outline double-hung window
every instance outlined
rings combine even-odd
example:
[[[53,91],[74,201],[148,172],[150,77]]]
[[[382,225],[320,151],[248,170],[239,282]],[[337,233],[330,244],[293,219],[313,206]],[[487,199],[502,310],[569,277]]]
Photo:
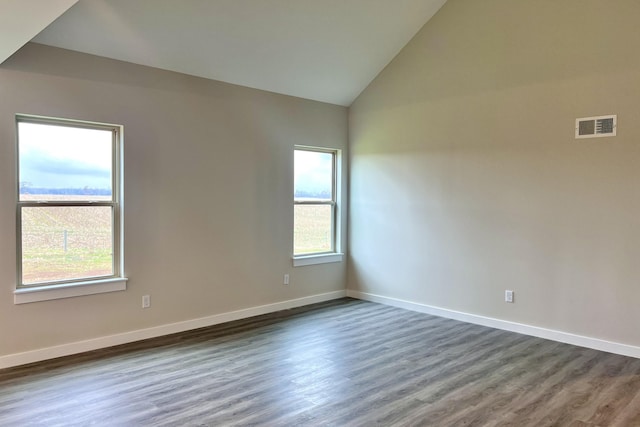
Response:
[[[122,254],[122,221],[121,138],[122,130],[120,126],[31,116],[17,116],[18,151],[17,250],[18,257],[16,302],[26,302],[124,289]],[[58,290],[71,287],[78,288],[84,285],[95,286],[90,292],[74,292],[33,299],[34,291]],[[25,301],[17,301],[20,294]]]
[[[331,259],[331,255],[336,255],[338,251],[337,245],[338,223],[337,211],[338,151],[318,148],[304,147],[296,147],[294,153],[294,266],[297,259],[305,258],[326,259],[322,262],[338,261],[342,259]],[[317,262],[301,262],[296,265],[303,265]]]

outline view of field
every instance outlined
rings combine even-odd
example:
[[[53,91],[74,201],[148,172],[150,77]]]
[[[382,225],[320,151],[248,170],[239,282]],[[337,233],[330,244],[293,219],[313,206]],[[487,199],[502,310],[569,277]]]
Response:
[[[47,281],[68,280],[88,277],[107,276],[113,274],[112,235],[111,230],[112,218],[111,207],[55,207],[40,206],[36,207],[23,207],[22,212],[22,284],[31,284]]]
[[[118,127],[73,123],[63,120],[44,120],[28,117],[18,117],[18,142],[19,188],[21,220],[21,283],[27,285],[45,282],[107,276],[113,275],[113,253],[112,206],[53,206],[56,202],[99,201],[111,200],[113,189],[119,184],[114,172],[114,154],[118,148],[117,139]],[[30,202],[42,203],[29,205]]]
[[[331,223],[332,207],[329,205],[296,205],[294,208],[294,254],[303,254],[323,252],[328,252],[332,250],[331,245],[332,241],[331,230]]]

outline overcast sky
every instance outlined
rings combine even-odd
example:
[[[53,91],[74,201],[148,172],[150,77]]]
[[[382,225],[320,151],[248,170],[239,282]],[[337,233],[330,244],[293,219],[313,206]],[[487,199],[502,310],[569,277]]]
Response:
[[[333,158],[332,154],[319,152],[296,150],[295,155],[294,186],[294,193],[300,193],[321,194],[319,193],[331,194],[332,186],[333,163]]]
[[[19,129],[20,183],[28,183],[29,187],[46,188],[84,188],[111,189],[112,141],[112,131],[104,130],[74,128],[42,124],[19,122]]]

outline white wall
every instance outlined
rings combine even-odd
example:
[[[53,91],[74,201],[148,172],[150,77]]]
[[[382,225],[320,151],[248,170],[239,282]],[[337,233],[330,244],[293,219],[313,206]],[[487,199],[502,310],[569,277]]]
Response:
[[[346,263],[291,268],[293,229],[293,145],[300,144],[347,149],[347,112],[346,108],[249,89],[30,43],[0,67],[0,277],[0,357],[188,320],[335,291],[344,291],[346,284]],[[124,125],[125,185],[125,267],[129,282],[128,291],[19,305],[13,305],[16,260],[15,219],[15,113],[42,115],[120,124]],[[152,308],[143,311],[140,307],[142,294],[151,294]],[[283,273],[291,273],[291,285],[282,285]]]
[[[422,304],[640,347],[640,68],[639,5],[636,1],[563,0],[525,1],[501,0],[450,0],[350,107],[350,244],[349,289]],[[618,113],[618,137],[605,139],[574,140],[575,118]],[[504,289],[515,289],[516,304],[504,303]]]

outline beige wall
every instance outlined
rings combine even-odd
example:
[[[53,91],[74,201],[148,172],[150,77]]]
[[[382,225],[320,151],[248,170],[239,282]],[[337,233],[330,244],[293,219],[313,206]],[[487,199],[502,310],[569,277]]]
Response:
[[[30,44],[0,67],[0,299],[0,356],[208,316],[229,311],[346,289],[346,263],[291,268],[293,230],[293,144],[347,149],[347,108],[258,91],[34,44]],[[125,130],[125,270],[130,280],[128,291],[19,305],[12,304],[15,281],[15,113],[23,113],[122,124]],[[146,311],[140,308],[142,294],[151,294],[152,307]],[[291,273],[291,285],[282,285],[283,273]]]
[[[640,342],[640,92],[640,3],[632,0],[603,1],[599,0],[449,0],[350,108],[350,246],[349,289],[637,346]],[[575,141],[574,121],[577,117],[618,114],[618,137]],[[515,289],[516,304],[504,304],[504,289]]]

